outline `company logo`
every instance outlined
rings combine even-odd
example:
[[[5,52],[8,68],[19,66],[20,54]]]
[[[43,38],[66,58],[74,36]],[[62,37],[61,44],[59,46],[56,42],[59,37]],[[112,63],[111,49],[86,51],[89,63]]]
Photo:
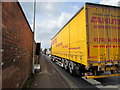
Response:
[[[96,23],[107,24],[114,24],[117,25],[115,24],[120,25],[120,19],[111,18],[107,18],[97,17],[92,17],[91,20],[92,23]]]

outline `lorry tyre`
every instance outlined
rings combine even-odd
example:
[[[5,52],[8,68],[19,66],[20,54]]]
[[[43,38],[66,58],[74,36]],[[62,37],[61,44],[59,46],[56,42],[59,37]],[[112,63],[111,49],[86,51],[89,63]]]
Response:
[[[74,73],[70,65],[69,66],[69,71],[71,75],[74,75]]]
[[[81,78],[82,74],[80,71],[79,65],[78,67],[74,62],[70,62],[69,65],[69,71],[71,75],[76,76],[80,76]]]
[[[74,68],[73,63],[74,62],[69,62],[69,71],[72,76],[75,76]]]
[[[67,72],[68,70],[68,61],[66,59],[64,62],[64,68]]]
[[[65,67],[65,62],[64,64],[65,60],[63,58],[61,61],[62,66],[61,64],[62,69],[66,68]]]
[[[55,59],[53,57],[52,61],[55,62]]]
[[[75,71],[75,76],[77,76],[81,77],[82,75],[82,71],[81,73],[80,67],[76,66],[73,68],[75,68],[74,71],[75,69],[74,73]]]

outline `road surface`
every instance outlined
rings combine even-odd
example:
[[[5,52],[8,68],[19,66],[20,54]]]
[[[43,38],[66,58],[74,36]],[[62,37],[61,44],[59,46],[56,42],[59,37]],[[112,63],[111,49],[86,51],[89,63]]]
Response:
[[[103,90],[107,88],[108,89],[115,90],[119,90],[118,87],[120,87],[120,77],[110,77],[106,78],[92,79],[85,79],[83,76],[83,78],[71,76],[68,72],[63,69],[58,65],[56,63],[52,62],[48,56],[44,55],[42,55],[40,60],[41,64],[41,72],[37,74],[37,75],[34,82],[33,83],[31,87],[32,88],[83,88],[87,90],[89,89],[87,88],[91,88],[95,90]]]

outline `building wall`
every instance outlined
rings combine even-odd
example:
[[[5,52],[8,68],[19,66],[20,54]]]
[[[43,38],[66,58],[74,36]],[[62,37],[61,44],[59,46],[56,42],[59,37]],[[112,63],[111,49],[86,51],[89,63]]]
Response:
[[[32,71],[32,36],[33,34],[31,29],[20,6],[21,5],[17,2],[2,2],[2,64],[3,62],[2,69],[2,87],[5,88],[15,88],[22,87],[22,86],[25,82],[28,77]],[[34,45],[36,46],[36,44],[34,41]]]

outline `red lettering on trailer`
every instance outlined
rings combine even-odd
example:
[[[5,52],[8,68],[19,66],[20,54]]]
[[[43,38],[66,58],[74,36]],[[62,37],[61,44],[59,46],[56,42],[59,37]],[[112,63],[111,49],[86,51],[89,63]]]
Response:
[[[67,44],[66,46],[61,47],[63,48],[68,48]]]
[[[120,29],[120,27],[116,26],[111,26],[99,25],[95,25],[92,27],[100,29],[116,29],[114,30],[119,29]]]
[[[108,24],[114,24],[117,25],[115,24],[120,25],[120,19],[110,18],[97,17],[93,16],[91,19],[91,23],[95,23]]]
[[[74,47],[72,48],[68,48],[71,49],[80,49],[80,47]]]
[[[90,58],[97,58],[97,56],[90,56]]]
[[[96,42],[120,42],[120,39],[118,38],[107,38],[109,39],[103,38],[93,38],[93,41]]]
[[[62,42],[60,44],[59,42],[56,46],[55,44],[56,47],[62,46]]]
[[[120,47],[120,45],[93,45],[94,48],[99,48],[97,47],[104,48],[112,47],[115,48]]]
[[[52,41],[52,45],[55,45],[53,44],[57,43],[57,38],[56,38]]]

